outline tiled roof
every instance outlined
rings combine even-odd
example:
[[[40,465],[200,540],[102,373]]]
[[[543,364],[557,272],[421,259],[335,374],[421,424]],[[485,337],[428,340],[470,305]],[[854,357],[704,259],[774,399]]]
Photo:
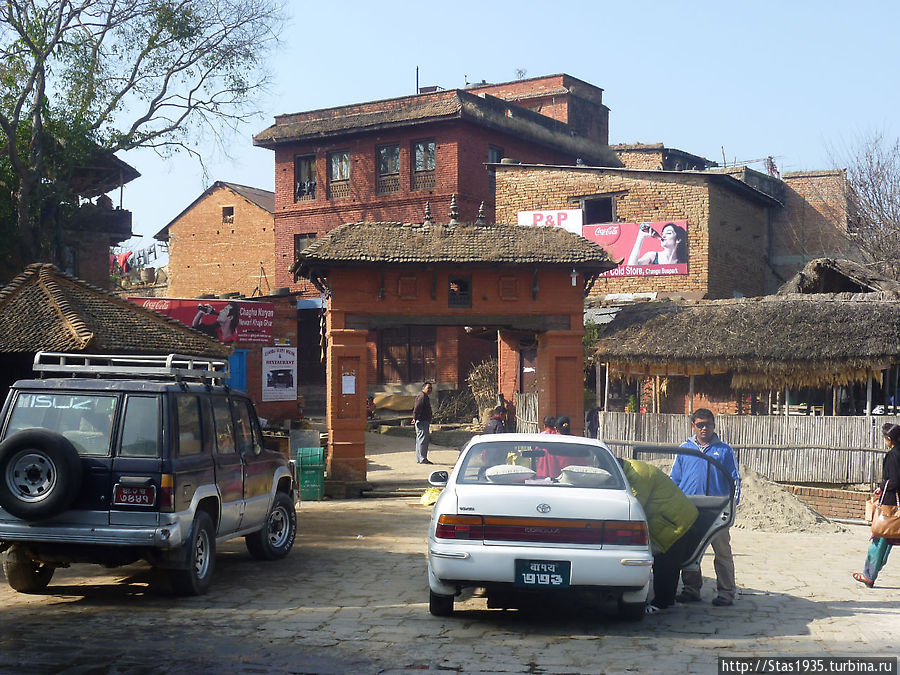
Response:
[[[270,213],[274,213],[275,209],[275,196],[274,192],[258,188],[221,181],[217,181],[216,185],[220,185],[229,188],[249,201]]]
[[[583,136],[573,135],[570,127],[564,123],[505,100],[485,94],[479,95],[463,90],[449,90],[382,101],[276,117],[276,123],[258,134],[253,139],[254,145],[273,149],[282,144],[304,142],[420,125],[427,123],[451,120],[461,120],[566,153],[594,164],[617,166],[622,164],[608,146]]]
[[[514,225],[429,224],[425,225],[391,222],[361,223],[341,225],[302,251],[295,264],[296,272],[302,267],[319,266],[325,264],[339,266],[370,264],[524,264],[573,267],[600,273],[615,267],[605,250],[596,244],[560,228],[518,226]]]
[[[62,272],[52,265],[39,263],[31,265],[0,292],[0,352],[34,352],[42,350],[67,352],[86,351],[97,353],[178,353],[219,357],[231,355],[232,349],[173,319],[115,296]]]

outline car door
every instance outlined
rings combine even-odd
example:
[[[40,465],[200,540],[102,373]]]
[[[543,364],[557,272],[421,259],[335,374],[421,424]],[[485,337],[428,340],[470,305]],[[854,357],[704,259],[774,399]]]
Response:
[[[258,425],[255,420],[250,402],[242,397],[233,396],[231,399],[234,422],[239,453],[244,460],[244,498],[245,504],[243,520],[243,527],[250,527],[264,522],[271,504],[273,479],[275,467],[271,451],[264,450]]]
[[[237,531],[240,527],[244,508],[243,486],[244,482],[244,463],[239,453],[235,437],[234,424],[228,397],[223,395],[209,396],[212,412],[215,442],[214,457],[216,472],[216,481],[222,503],[219,536]]]
[[[700,458],[709,463],[709,471],[719,471],[726,478],[731,492],[727,495],[685,495],[697,507],[699,514],[696,522],[684,536],[688,538],[689,544],[686,549],[690,552],[682,564],[682,568],[696,567],[714,535],[731,526],[734,522],[736,513],[734,480],[725,466],[715,459],[699,451],[689,448],[680,447],[676,449],[668,446],[636,446],[632,449],[635,456],[642,455],[641,459],[645,461],[656,458],[667,457],[673,454],[684,454]]]

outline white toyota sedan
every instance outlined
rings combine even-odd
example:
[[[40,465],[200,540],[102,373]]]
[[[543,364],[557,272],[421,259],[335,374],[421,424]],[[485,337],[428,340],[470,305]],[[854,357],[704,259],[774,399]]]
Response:
[[[435,504],[429,530],[428,551],[429,609],[436,616],[451,615],[456,597],[477,587],[485,589],[489,607],[509,606],[514,597],[530,592],[598,591],[617,600],[621,616],[634,620],[642,618],[649,590],[652,559],[644,511],[632,493],[616,459],[600,441],[573,436],[542,434],[500,434],[475,436],[463,450],[452,472],[434,471],[428,482],[445,488]]]

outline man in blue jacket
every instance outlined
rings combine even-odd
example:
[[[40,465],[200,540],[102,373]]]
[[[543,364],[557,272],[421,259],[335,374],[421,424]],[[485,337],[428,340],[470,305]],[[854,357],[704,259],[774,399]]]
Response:
[[[670,477],[685,495],[729,495],[731,487],[727,477],[713,465],[701,458],[687,455],[677,455]],[[714,459],[726,467],[735,483],[735,505],[740,499],[740,475],[732,447],[721,441],[715,432],[715,421],[712,411],[700,407],[691,416],[693,434],[681,447],[697,450]],[[735,571],[730,541],[730,532],[726,527],[710,540],[714,553],[714,565],[717,581],[717,594],[711,604],[718,606],[728,606],[733,604],[736,593]],[[682,570],[683,591],[675,598],[680,602],[699,601],[702,582],[702,572],[698,571]]]

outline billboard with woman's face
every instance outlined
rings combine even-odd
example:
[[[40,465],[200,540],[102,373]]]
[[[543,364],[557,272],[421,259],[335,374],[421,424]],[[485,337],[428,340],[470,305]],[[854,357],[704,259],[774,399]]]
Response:
[[[682,220],[636,223],[612,223],[587,225],[582,228],[582,236],[604,247],[613,260],[623,260],[619,266],[601,275],[605,277],[683,275],[688,273],[688,254],[687,221]]]

